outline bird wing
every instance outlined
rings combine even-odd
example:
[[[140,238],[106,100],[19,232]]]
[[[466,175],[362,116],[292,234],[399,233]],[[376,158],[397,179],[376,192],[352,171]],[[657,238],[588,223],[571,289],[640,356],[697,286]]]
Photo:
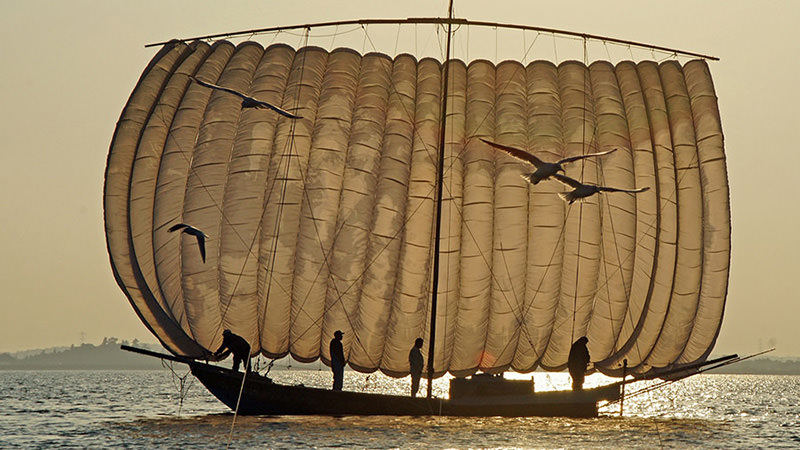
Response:
[[[213,89],[221,90],[238,96],[244,100],[257,104],[262,107],[268,108],[282,115],[292,119],[301,119],[302,117],[291,113],[267,102],[256,99],[233,89],[209,83],[205,82],[194,77],[191,77],[194,81],[203,86]]]
[[[559,161],[558,160],[558,164],[563,164],[573,162],[582,159],[592,157],[596,157],[608,154],[613,152],[617,150],[616,148],[614,149],[603,152],[581,155],[565,158]]]
[[[497,149],[502,151],[511,156],[515,158],[531,164],[538,168],[540,166],[544,164],[544,162],[535,156],[523,150],[512,147],[499,144],[489,141],[485,139],[481,138],[480,140],[485,143]]]
[[[616,188],[610,187],[598,186],[598,190],[608,192],[617,192],[638,193],[643,192],[649,190],[649,187],[645,187],[637,189],[626,189]]]
[[[286,117],[293,119],[302,119],[302,116],[298,116],[278,107],[267,102],[252,98],[250,99],[264,107],[271,109],[276,112]]]
[[[206,258],[205,243],[204,244],[205,238],[205,236],[202,232],[194,235],[196,236],[198,243],[198,245],[203,263],[205,263]]]
[[[553,176],[556,180],[569,187],[576,189],[584,185],[582,183],[570,177],[556,173]]]
[[[207,235],[202,231],[194,227],[190,226],[187,225],[185,230],[183,231],[187,234],[197,236],[203,236],[204,238],[208,238],[208,235]]]
[[[188,227],[188,225],[181,223],[171,226],[168,231],[171,232],[172,232]]]
[[[233,89],[217,85],[211,83],[205,82],[194,77],[190,78],[202,86],[213,89],[220,90],[233,94],[242,98],[243,99],[252,99],[244,94],[240,92]]]

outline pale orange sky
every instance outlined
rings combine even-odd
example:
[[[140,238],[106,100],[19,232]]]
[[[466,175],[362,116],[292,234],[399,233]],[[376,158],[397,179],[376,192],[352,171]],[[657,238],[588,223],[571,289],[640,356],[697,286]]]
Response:
[[[445,0],[392,2],[362,1],[239,1],[217,2],[141,0],[81,1],[1,0],[0,5],[0,171],[0,212],[3,226],[0,230],[0,352],[101,341],[106,335],[155,342],[113,279],[106,251],[102,215],[103,176],[109,143],[120,113],[137,80],[156,50],[143,48],[145,43],[236,30],[344,19],[446,16]],[[731,279],[723,326],[714,353],[749,353],[774,345],[775,356],[800,355],[800,296],[791,284],[800,277],[800,234],[795,229],[800,220],[800,202],[794,197],[800,163],[800,115],[793,107],[799,104],[800,45],[794,34],[800,19],[800,2],[744,0],[646,2],[642,1],[463,1],[456,1],[457,17],[558,28],[645,42],[718,56],[723,60],[710,63],[719,100],[728,161],[733,222]],[[570,57],[570,43],[559,43],[560,58]],[[589,58],[606,58],[605,49],[595,50]],[[552,37],[540,37],[552,48]]]

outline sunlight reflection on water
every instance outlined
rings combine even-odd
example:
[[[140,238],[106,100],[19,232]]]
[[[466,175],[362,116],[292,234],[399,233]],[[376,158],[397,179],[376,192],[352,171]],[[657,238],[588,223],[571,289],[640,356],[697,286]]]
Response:
[[[594,419],[539,418],[359,417],[237,417],[230,448],[523,448],[527,449],[574,448],[797,448],[800,444],[800,408],[796,400],[800,394],[800,377],[785,376],[701,375],[625,401],[625,416],[620,418],[618,404],[601,410],[602,417]],[[227,445],[233,414],[189,376],[190,389],[181,407],[179,403],[178,388],[169,371],[103,372],[62,371],[38,372],[0,372],[0,448],[222,448]],[[394,380],[382,376],[345,372],[345,389],[407,394],[409,379]],[[328,370],[286,370],[269,374],[280,383],[327,387],[331,381]],[[536,391],[569,387],[569,377],[565,374],[534,373]],[[434,392],[442,396],[447,390],[446,378],[435,382]],[[587,379],[587,385],[603,384],[603,376],[593,375]]]

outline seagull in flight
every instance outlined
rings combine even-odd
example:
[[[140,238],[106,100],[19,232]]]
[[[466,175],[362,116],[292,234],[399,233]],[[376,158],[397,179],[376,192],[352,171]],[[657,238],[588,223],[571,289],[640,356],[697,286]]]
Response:
[[[575,156],[562,159],[556,162],[545,162],[532,154],[520,149],[495,143],[482,138],[480,140],[489,145],[517,159],[535,166],[536,170],[531,173],[521,174],[522,178],[535,185],[544,180],[549,178],[560,171],[565,172],[562,165],[582,159],[592,157],[602,156],[617,151],[614,149],[597,153]]]
[[[183,233],[194,236],[196,237],[203,263],[205,263],[206,256],[205,247],[205,239],[209,237],[201,230],[186,224],[180,223],[170,227],[168,231],[171,232],[182,230]]]
[[[614,192],[639,193],[649,190],[649,186],[637,189],[622,189],[602,186],[591,184],[585,184],[567,176],[559,174],[552,175],[556,180],[573,189],[572,191],[559,193],[560,197],[571,204],[577,201],[581,201],[586,198],[597,193],[606,192]]]
[[[190,76],[191,79],[202,86],[213,89],[219,90],[233,94],[242,98],[241,108],[269,108],[286,117],[293,119],[301,119],[302,117],[291,113],[267,102],[256,99],[233,89],[205,82],[194,77]]]

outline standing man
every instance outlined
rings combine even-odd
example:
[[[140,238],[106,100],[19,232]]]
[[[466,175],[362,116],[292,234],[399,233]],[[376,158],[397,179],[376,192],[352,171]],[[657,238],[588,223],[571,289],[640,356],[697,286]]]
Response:
[[[410,351],[408,356],[410,368],[411,382],[411,396],[415,397],[418,391],[423,367],[424,364],[422,355],[420,350],[423,345],[423,338],[416,338],[414,345]]]
[[[250,360],[250,344],[243,338],[233,333],[228,329],[223,330],[223,340],[221,345],[218,350],[214,353],[215,358],[221,356],[229,351],[233,354],[233,370],[238,371],[240,362],[244,361],[245,369],[248,373],[251,369]]]
[[[572,378],[572,387],[573,391],[582,391],[586,368],[590,360],[590,356],[587,348],[588,338],[584,336],[575,341],[570,350],[567,363],[569,372]]]
[[[334,331],[334,337],[331,341],[329,351],[330,349],[331,366],[333,373],[333,390],[338,391],[342,391],[343,381],[343,374],[345,363],[343,348],[341,341],[344,333],[340,330]]]

